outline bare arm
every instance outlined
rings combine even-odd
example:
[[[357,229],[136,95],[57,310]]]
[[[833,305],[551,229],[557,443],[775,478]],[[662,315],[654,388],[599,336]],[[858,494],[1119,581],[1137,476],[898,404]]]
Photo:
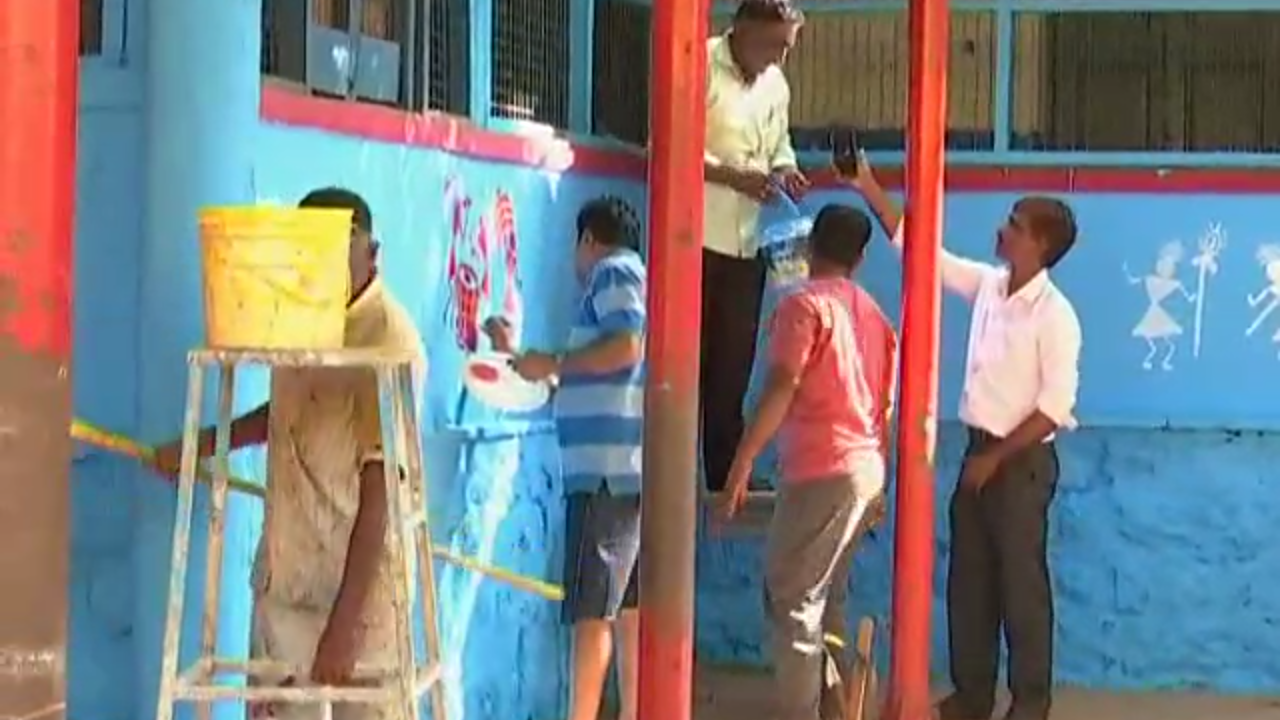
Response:
[[[371,461],[363,465],[360,474],[359,503],[355,520],[351,531],[341,584],[328,620],[328,626],[346,632],[357,626],[363,615],[366,601],[377,578],[382,556],[385,550],[388,507],[383,462]]]
[[[770,367],[759,402],[738,446],[734,462],[739,463],[752,464],[780,428],[787,415],[799,383],[799,377],[794,371],[784,365],[776,364]]]
[[[230,427],[231,442],[230,447],[232,451],[245,447],[264,444],[267,442],[269,427],[269,403],[264,403],[253,410],[233,420]],[[215,453],[216,433],[216,426],[209,426],[200,431],[197,444],[199,457],[210,457]]]
[[[736,466],[742,463],[751,464],[781,427],[796,393],[803,369],[808,363],[817,326],[816,318],[810,308],[795,297],[784,299],[777,307],[771,320],[769,334],[769,367],[761,397],[739,444],[734,462]]]
[[[717,160],[708,155],[704,162],[704,179],[708,182],[733,189],[736,181],[736,172],[730,167],[721,163]]]

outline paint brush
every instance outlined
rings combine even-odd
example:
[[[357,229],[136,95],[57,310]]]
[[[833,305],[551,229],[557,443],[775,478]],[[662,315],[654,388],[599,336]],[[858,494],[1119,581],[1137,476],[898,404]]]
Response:
[[[553,601],[562,601],[565,595],[562,587],[484,563],[478,560],[432,545],[432,555],[446,562]],[[104,430],[74,418],[69,434],[75,440],[149,464],[154,461],[154,449],[122,435]],[[230,489],[265,499],[265,488],[253,481],[232,477],[227,480]],[[207,470],[199,469],[199,477],[202,481],[211,482],[213,477]]]

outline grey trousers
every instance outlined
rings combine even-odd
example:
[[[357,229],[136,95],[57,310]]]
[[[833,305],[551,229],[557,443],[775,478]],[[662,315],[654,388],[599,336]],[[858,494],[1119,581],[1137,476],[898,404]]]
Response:
[[[819,720],[826,675],[824,633],[835,634],[849,643],[844,610],[851,561],[856,539],[873,504],[878,501],[884,490],[884,466],[879,456],[868,456],[853,474],[799,483],[783,483],[779,490],[767,541],[765,586],[767,611],[772,627],[772,643],[776,689],[776,720]]]

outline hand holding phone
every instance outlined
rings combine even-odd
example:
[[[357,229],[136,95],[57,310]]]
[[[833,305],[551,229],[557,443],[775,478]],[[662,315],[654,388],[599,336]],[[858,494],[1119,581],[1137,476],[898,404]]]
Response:
[[[874,181],[865,153],[858,145],[855,132],[851,129],[841,132],[832,132],[832,163],[840,179],[848,183],[857,189],[861,189],[865,183]]]
[[[833,164],[842,177],[849,179],[856,178],[858,166],[858,151],[856,135],[853,129],[841,131],[833,131],[831,140]]]

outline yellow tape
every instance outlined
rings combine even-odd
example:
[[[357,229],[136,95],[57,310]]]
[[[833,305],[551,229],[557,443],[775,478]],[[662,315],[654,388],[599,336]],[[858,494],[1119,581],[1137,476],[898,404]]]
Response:
[[[484,563],[433,545],[432,554],[449,563],[553,601],[564,600],[564,590],[559,586]],[[153,449],[124,436],[106,431],[75,418],[72,423],[70,434],[73,439],[147,463],[153,462],[154,454]],[[230,489],[260,497],[265,497],[265,489],[260,485],[251,481],[233,477],[228,479]],[[199,476],[203,481],[211,481],[211,474],[202,469]]]

